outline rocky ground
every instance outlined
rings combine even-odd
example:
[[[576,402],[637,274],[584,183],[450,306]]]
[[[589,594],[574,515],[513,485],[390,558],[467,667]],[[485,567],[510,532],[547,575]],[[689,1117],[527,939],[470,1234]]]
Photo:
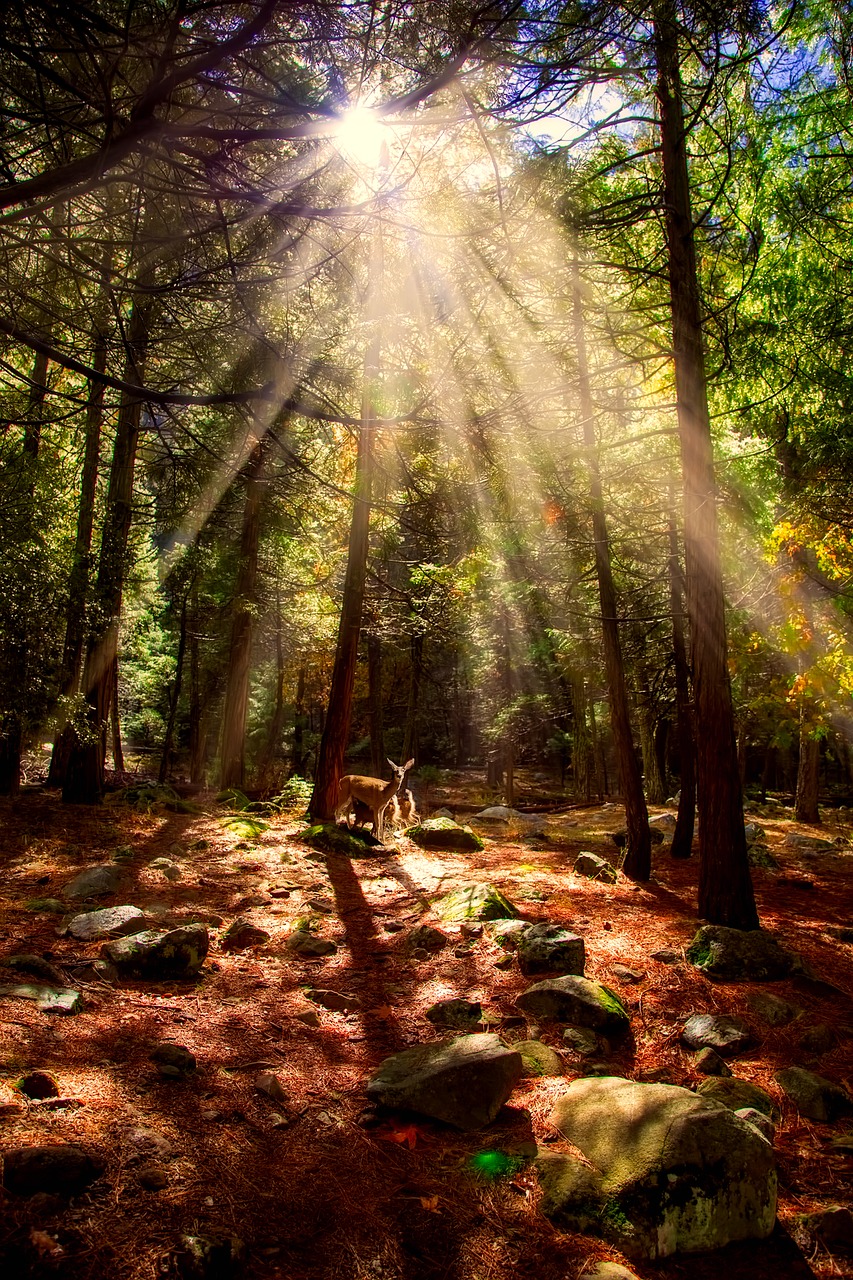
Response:
[[[754,878],[763,927],[805,962],[776,980],[711,977],[686,957],[696,930],[696,861],[673,862],[665,840],[655,848],[653,880],[647,885],[591,879],[572,870],[582,850],[617,863],[618,807],[568,808],[539,795],[539,818],[482,821],[483,850],[422,849],[404,834],[354,859],[309,846],[295,813],[254,822],[206,798],[194,813],[116,803],[92,810],[66,806],[37,789],[2,804],[0,911],[0,1143],[6,1166],[0,1245],[0,1272],[14,1276],[148,1278],[179,1270],[188,1276],[483,1280],[511,1276],[575,1280],[609,1259],[641,1277],[780,1276],[853,1276],[849,1227],[808,1217],[853,1199],[851,1044],[851,824],[845,813],[815,829],[797,826],[782,806],[746,815],[757,824]],[[697,1088],[720,1078],[711,1067],[764,1090],[779,1174],[779,1224],[770,1239],[648,1264],[546,1216],[549,1202],[533,1158],[576,1151],[554,1119],[570,1082],[603,1074]],[[506,1046],[525,1045],[523,1075],[510,1070],[506,1103],[476,1129],[460,1129],[416,1112],[388,1109],[372,1079],[389,1056],[451,1036],[452,1029],[499,1036]],[[619,1035],[544,1016],[516,1002],[544,976],[489,922],[441,919],[436,900],[455,889],[489,882],[531,923],[554,925],[583,940],[586,978],[607,985],[628,1011],[629,1031]],[[142,963],[136,943],[97,936],[101,925],[138,929],[139,916],[68,926],[79,916],[116,905],[136,908],[154,937],[180,928],[192,976],[175,979],[156,957]],[[826,1120],[791,1085],[792,1066],[833,1084]],[[469,777],[430,797],[465,821],[478,808]],[[709,1052],[695,1014],[735,1019],[744,1032]],[[24,1148],[71,1145],[81,1153],[64,1169],[15,1154]]]

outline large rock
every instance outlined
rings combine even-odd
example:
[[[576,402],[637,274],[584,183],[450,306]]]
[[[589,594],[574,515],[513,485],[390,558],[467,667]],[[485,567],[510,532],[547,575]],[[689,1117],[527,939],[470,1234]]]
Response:
[[[90,941],[102,938],[124,936],[139,932],[145,928],[146,920],[144,912],[138,907],[130,905],[123,905],[81,914],[74,916],[68,926],[68,932],[76,939],[83,941]]]
[[[700,928],[687,949],[687,959],[709,977],[730,980],[768,981],[786,978],[798,965],[798,958],[786,950],[771,936],[760,929],[743,931],[718,925],[708,925]]]
[[[618,877],[615,869],[609,861],[589,851],[582,851],[576,858],[572,869],[575,874],[610,884],[615,883]]]
[[[538,1018],[552,1018],[612,1035],[625,1032],[629,1025],[628,1013],[619,998],[609,988],[583,977],[567,975],[559,978],[543,980],[527,989],[515,1002],[526,1013]]]
[[[508,919],[517,917],[520,913],[507,898],[495,887],[486,883],[478,883],[464,886],[445,895],[433,903],[433,909],[440,918],[448,922],[460,922],[471,919],[484,920]]]
[[[372,1099],[389,1106],[409,1109],[442,1121],[462,1130],[478,1129],[491,1122],[511,1093],[523,1070],[521,1055],[505,1046],[496,1034],[477,1033],[458,1037],[448,1043],[419,1045],[386,1059],[368,1083],[367,1092]]]
[[[734,1111],[749,1108],[759,1111],[775,1122],[780,1119],[780,1112],[770,1095],[763,1089],[754,1083],[731,1076],[732,1077],[710,1079],[702,1082],[697,1088],[697,1094],[719,1103]]]
[[[807,852],[833,852],[837,851],[833,841],[818,837],[791,832],[785,835],[784,844],[786,848]]]
[[[750,1044],[752,1037],[749,1027],[742,1019],[725,1015],[695,1014],[687,1019],[682,1032],[682,1037],[687,1046],[693,1049],[710,1048],[724,1056],[732,1056],[740,1052]]]
[[[583,976],[585,964],[585,951],[583,938],[559,925],[546,923],[533,925],[523,932],[518,941],[517,950],[519,966],[523,974],[530,975],[548,972]]]
[[[209,943],[208,929],[202,924],[191,924],[185,927],[166,931],[149,930],[105,944],[101,950],[102,956],[116,966],[120,973],[131,973],[147,978],[176,977],[191,977],[197,973],[207,955]]]
[[[426,1010],[426,1018],[436,1026],[452,1028],[458,1030],[473,1031],[481,1021],[483,1016],[482,1005],[477,1001],[469,1001],[463,998],[449,998],[438,1001]]]
[[[451,819],[435,817],[408,829],[407,837],[422,848],[431,849],[474,851],[482,851],[484,847],[482,840],[469,828],[461,826]]]
[[[61,1015],[73,1015],[82,1011],[83,1003],[80,991],[69,988],[57,988],[37,983],[15,983],[17,984],[0,985],[0,997],[34,1000],[40,1012]]]
[[[539,1158],[538,1170],[544,1189],[543,1211],[572,1229],[595,1233],[612,1241],[627,1255],[655,1260],[676,1253],[715,1249],[737,1240],[768,1237],[775,1225],[777,1180],[772,1148],[753,1126],[739,1119],[728,1109],[677,1086],[639,1083],[615,1077],[579,1079],[570,1085],[551,1113],[550,1121],[593,1164],[591,1169],[572,1156],[550,1153]]]
[[[826,1078],[799,1067],[794,1066],[774,1072],[774,1078],[787,1097],[792,1101],[801,1115],[818,1122],[830,1122],[838,1116],[853,1112],[853,1101],[843,1088]]]
[[[121,880],[122,868],[111,863],[89,868],[82,872],[63,887],[61,892],[66,899],[83,899],[106,896],[116,891]]]
[[[76,1145],[53,1145],[24,1147],[5,1152],[3,1156],[3,1186],[11,1195],[30,1196],[40,1193],[73,1195],[82,1191],[103,1172],[105,1165],[99,1157],[89,1155]]]

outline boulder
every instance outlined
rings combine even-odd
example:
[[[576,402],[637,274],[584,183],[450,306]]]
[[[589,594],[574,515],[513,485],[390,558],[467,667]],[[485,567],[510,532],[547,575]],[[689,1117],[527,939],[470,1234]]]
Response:
[[[785,835],[784,844],[786,848],[803,852],[809,852],[836,851],[836,847],[833,841],[823,838],[790,832]]]
[[[616,870],[607,860],[587,851],[582,851],[576,858],[572,869],[575,874],[610,884],[615,883],[618,877]]]
[[[101,956],[116,966],[120,973],[131,973],[146,978],[193,977],[201,967],[208,952],[209,940],[207,927],[200,924],[191,924],[186,927],[162,931],[151,930],[103,944]]]
[[[344,825],[328,823],[314,825],[299,833],[297,838],[310,847],[321,852],[336,854],[356,859],[371,856],[373,849],[383,847],[378,840],[369,833],[360,829],[349,829]]]
[[[90,1155],[79,1147],[69,1144],[22,1147],[3,1153],[3,1186],[10,1194],[28,1197],[41,1192],[74,1196],[103,1174],[105,1163],[100,1157]]]
[[[682,1032],[682,1040],[691,1049],[710,1048],[725,1056],[732,1056],[742,1051],[748,1046],[752,1038],[750,1029],[742,1019],[725,1015],[695,1014],[687,1019]]]
[[[435,912],[442,919],[448,922],[460,922],[471,919],[484,920],[509,919],[518,917],[519,912],[507,898],[495,887],[486,883],[477,883],[464,886],[441,897],[432,904]]]
[[[427,1009],[426,1014],[427,1019],[435,1025],[460,1030],[473,1031],[483,1018],[482,1006],[479,1002],[458,998],[450,998],[437,1002]]]
[[[566,976],[541,981],[528,988],[515,1002],[525,1013],[538,1018],[551,1018],[610,1034],[619,1034],[627,1031],[629,1024],[628,1013],[619,998],[605,986],[580,976]]]
[[[677,949],[670,947],[663,947],[650,952],[650,958],[664,964],[675,964],[681,961],[682,957],[682,953]]]
[[[667,812],[650,819],[649,824],[650,828],[657,828],[665,832],[674,832],[677,825],[677,815]]]
[[[298,955],[307,959],[324,957],[336,953],[338,949],[336,944],[332,940],[320,937],[305,929],[295,929],[288,940],[288,947]]]
[[[580,1275],[579,1280],[639,1280],[634,1272],[618,1263],[610,1261],[597,1261],[590,1270],[586,1270]]]
[[[802,1013],[802,1009],[769,992],[757,991],[747,994],[747,1002],[751,1010],[769,1026],[777,1027],[787,1025]]]
[[[564,974],[583,975],[585,964],[585,951],[583,938],[559,925],[543,923],[530,926],[518,938],[517,950],[519,967],[524,975],[552,972]]]
[[[707,925],[700,928],[687,949],[687,959],[708,977],[726,980],[767,981],[784,979],[797,967],[797,957],[783,948],[773,937],[762,930],[739,930],[719,925]]]
[[[408,829],[407,834],[408,838],[421,847],[428,849],[471,851],[482,851],[484,847],[482,840],[469,828],[461,826],[450,818],[434,817]]]
[[[550,1121],[591,1163],[592,1169],[569,1155],[547,1153],[536,1162],[544,1190],[543,1211],[571,1229],[601,1234],[630,1256],[652,1260],[676,1253],[715,1249],[737,1240],[768,1237],[775,1225],[777,1180],[772,1148],[751,1125],[739,1119],[728,1109],[675,1085],[637,1083],[616,1077],[578,1079],[570,1085],[551,1113]]]
[[[106,896],[115,892],[121,880],[122,868],[111,863],[89,868],[79,874],[61,889],[63,897],[71,899],[83,899]]]
[[[80,914],[73,917],[68,926],[68,933],[77,940],[90,941],[103,938],[125,936],[142,931],[146,924],[145,914],[140,908],[130,905],[123,905]]]
[[[794,1104],[801,1115],[818,1122],[830,1122],[841,1115],[853,1112],[853,1101],[843,1088],[826,1078],[799,1067],[794,1066],[774,1072],[774,1078],[784,1093]]]
[[[370,1099],[390,1106],[408,1109],[442,1121],[462,1130],[482,1128],[493,1120],[521,1077],[523,1066],[520,1054],[506,1047],[497,1035],[490,1033],[477,1033],[458,1037],[448,1043],[418,1045],[386,1059],[368,1083],[367,1092]]]
[[[703,1081],[696,1089],[697,1094],[725,1106],[734,1111],[749,1107],[761,1112],[775,1122],[780,1118],[780,1112],[774,1101],[766,1091],[754,1083],[730,1076],[725,1078],[716,1078]]]

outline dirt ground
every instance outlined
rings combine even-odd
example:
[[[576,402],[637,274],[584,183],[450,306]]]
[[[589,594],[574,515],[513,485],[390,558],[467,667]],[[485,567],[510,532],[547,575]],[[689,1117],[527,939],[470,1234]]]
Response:
[[[34,898],[54,897],[75,874],[129,846],[122,889],[109,903],[132,903],[163,923],[207,922],[211,931],[211,952],[197,980],[84,986],[85,1011],[73,1017],[46,1016],[28,1000],[0,999],[0,1149],[67,1141],[101,1153],[108,1167],[87,1193],[60,1206],[0,1198],[0,1275],[144,1280],[167,1274],[180,1237],[217,1228],[246,1242],[245,1276],[310,1280],[574,1280],[596,1259],[626,1260],[600,1241],[561,1231],[540,1214],[537,1180],[528,1159],[535,1143],[561,1148],[547,1115],[568,1080],[584,1074],[584,1062],[565,1047],[558,1024],[542,1024],[542,1040],[563,1054],[565,1077],[524,1079],[490,1127],[466,1135],[420,1117],[366,1114],[365,1082],[385,1056],[438,1036],[424,1012],[435,1000],[456,995],[478,1000],[508,1042],[529,1035],[513,1001],[532,980],[494,963],[504,954],[488,935],[468,940],[446,925],[452,943],[435,957],[411,959],[404,931],[417,922],[434,922],[429,899],[464,882],[491,881],[530,919],[570,924],[586,939],[587,974],[617,990],[631,1011],[633,1038],[612,1053],[613,1074],[692,1086],[701,1080],[679,1038],[682,1020],[694,1011],[740,1014],[756,1031],[755,1047],[737,1059],[735,1073],[768,1089],[783,1111],[776,1142],[780,1180],[779,1225],[771,1240],[631,1268],[643,1279],[689,1280],[853,1276],[853,1261],[797,1236],[795,1215],[853,1198],[853,1156],[832,1151],[828,1140],[853,1122],[824,1126],[800,1118],[772,1080],[776,1068],[795,1064],[810,1067],[853,1090],[851,946],[827,934],[826,925],[850,925],[853,857],[849,816],[816,829],[795,826],[790,811],[757,818],[782,869],[753,871],[762,924],[811,964],[824,983],[795,979],[766,987],[805,1009],[804,1018],[778,1030],[761,1025],[746,1003],[747,985],[711,983],[683,960],[671,965],[649,958],[660,947],[684,948],[696,930],[697,860],[672,861],[665,845],[655,852],[652,882],[609,886],[574,876],[570,868],[580,849],[614,855],[608,836],[624,819],[619,807],[563,808],[551,815],[547,841],[488,837],[482,854],[426,853],[401,835],[392,853],[352,860],[315,854],[299,841],[297,816],[278,818],[253,842],[222,827],[223,810],[209,797],[198,814],[140,813],[118,803],[92,809],[63,805],[55,795],[36,789],[0,803],[0,957],[35,952],[60,965],[70,956],[97,955],[101,947],[57,935],[63,917],[26,908]],[[320,960],[298,960],[286,946],[293,921],[310,913],[339,950]],[[51,1071],[71,1105],[53,1109],[24,1100],[12,1083],[32,1067]],[[161,1080],[149,1058],[154,1044],[183,1044],[198,1058],[198,1070],[187,1079]],[[272,935],[263,947],[229,954],[220,947],[225,928],[239,916]],[[356,1013],[318,1011],[318,1026],[304,1020],[310,987],[358,996]],[[788,830],[846,840],[835,853],[805,857],[781,847]],[[826,1023],[836,1033],[836,1047],[816,1060],[797,1046],[804,1025]],[[433,806],[478,808],[470,777],[429,796]],[[146,1190],[143,1129],[158,1134],[163,1188]],[[277,1103],[254,1087],[263,1069],[273,1070],[285,1085],[287,1100]],[[640,984],[624,985],[611,973],[616,961],[644,975]],[[165,855],[181,867],[174,883],[149,863]],[[482,1152],[502,1152],[508,1161],[477,1161]]]

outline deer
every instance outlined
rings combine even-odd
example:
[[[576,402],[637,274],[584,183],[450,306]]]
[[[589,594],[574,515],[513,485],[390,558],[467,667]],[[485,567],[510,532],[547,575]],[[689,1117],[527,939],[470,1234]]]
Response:
[[[417,814],[415,800],[412,792],[409,788],[400,793],[397,801],[398,817],[401,824],[406,827],[416,825],[419,820],[419,815]]]
[[[382,842],[384,835],[384,818],[386,809],[402,785],[406,773],[414,764],[413,758],[401,767],[388,758],[394,775],[388,783],[380,779],[358,775],[346,775],[340,779],[338,791],[338,801],[335,813],[335,822],[345,813],[349,826],[349,815],[355,801],[359,801],[371,811],[375,837]],[[366,816],[362,821],[367,821]]]

